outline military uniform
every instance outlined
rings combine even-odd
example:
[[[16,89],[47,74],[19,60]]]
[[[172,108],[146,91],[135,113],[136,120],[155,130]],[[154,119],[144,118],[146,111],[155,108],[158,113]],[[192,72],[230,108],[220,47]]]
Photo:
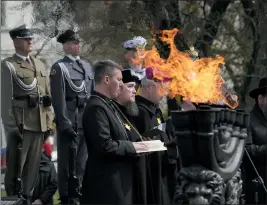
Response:
[[[51,99],[50,94],[49,78],[44,65],[41,61],[31,56],[28,59],[15,53],[13,56],[5,59],[1,62],[1,111],[3,123],[7,138],[7,171],[5,177],[5,188],[8,196],[16,194],[15,191],[18,163],[20,163],[21,168],[20,172],[22,175],[22,194],[28,197],[32,196],[33,190],[38,172],[42,149],[42,145],[44,134],[47,130],[51,129],[52,125]],[[19,27],[9,32],[12,39],[19,38],[33,38],[31,31],[24,26]],[[22,148],[21,155],[18,157],[17,146],[22,143]],[[22,159],[18,162],[19,157]]]
[[[86,100],[90,97],[91,91],[94,89],[93,72],[90,64],[82,60],[76,60],[72,55],[66,55],[65,57],[57,62],[52,66],[50,75],[51,83],[52,102],[55,113],[55,120],[57,128],[57,138],[58,160],[58,170],[59,194],[62,202],[66,203],[68,195],[69,155],[69,148],[72,142],[67,133],[66,130],[74,130],[78,135],[78,144],[76,166],[77,175],[81,180],[84,172],[87,155],[86,146],[84,140],[81,120]],[[72,31],[69,30],[58,37],[58,41],[62,43],[76,39],[76,34]]]

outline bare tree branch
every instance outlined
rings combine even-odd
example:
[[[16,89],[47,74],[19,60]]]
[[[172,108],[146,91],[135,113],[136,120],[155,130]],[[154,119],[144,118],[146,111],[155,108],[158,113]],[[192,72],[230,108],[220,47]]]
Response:
[[[243,88],[240,93],[241,97],[240,101],[241,101],[242,104],[245,104],[246,100],[246,96],[251,80],[251,75],[254,71],[255,65],[257,60],[260,47],[260,41],[259,22],[259,16],[255,9],[253,2],[250,0],[242,0],[241,2],[242,2],[246,15],[250,18],[247,18],[249,24],[252,31],[253,37],[253,49],[250,61],[248,62],[246,66],[247,70],[247,74],[244,81]]]
[[[216,0],[212,7],[212,8],[208,17],[205,24],[204,29],[203,35],[198,38],[195,44],[195,47],[202,52],[203,56],[207,56],[208,54],[208,48],[212,43],[214,39],[217,34],[221,19],[223,15],[231,1],[232,0]],[[203,43],[203,39],[204,41],[206,43]]]

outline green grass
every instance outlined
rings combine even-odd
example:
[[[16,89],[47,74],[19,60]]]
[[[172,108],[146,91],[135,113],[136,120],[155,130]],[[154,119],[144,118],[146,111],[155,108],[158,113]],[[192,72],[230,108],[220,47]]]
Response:
[[[54,203],[55,204],[59,204],[60,200],[59,202],[59,195],[58,190],[53,197]]]
[[[6,196],[6,192],[5,191],[1,191],[1,197],[5,197]]]
[[[53,197],[54,203],[55,204],[59,204],[59,200],[57,199],[59,199],[59,195],[57,191]],[[5,191],[1,191],[1,197],[5,197],[6,196],[6,192]]]

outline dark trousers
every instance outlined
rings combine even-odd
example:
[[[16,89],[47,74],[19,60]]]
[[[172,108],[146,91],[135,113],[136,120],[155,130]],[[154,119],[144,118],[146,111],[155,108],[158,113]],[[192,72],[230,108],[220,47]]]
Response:
[[[245,204],[267,204],[267,195],[262,185],[253,183],[252,184],[252,180],[255,178],[251,178],[249,175],[245,180],[245,188],[244,192],[245,196]],[[265,187],[266,185],[266,178],[262,175],[261,175],[264,181],[265,180]]]
[[[65,198],[65,200],[68,196],[68,188],[69,166],[69,150],[71,143],[71,141],[66,137],[68,136],[63,136],[58,130],[57,135],[57,144],[58,166],[58,186],[59,194],[61,199]],[[78,133],[79,133],[78,146],[76,164],[76,174],[79,179],[81,185],[83,174],[84,174],[87,157],[87,150],[86,145],[82,131],[83,130],[79,130]]]

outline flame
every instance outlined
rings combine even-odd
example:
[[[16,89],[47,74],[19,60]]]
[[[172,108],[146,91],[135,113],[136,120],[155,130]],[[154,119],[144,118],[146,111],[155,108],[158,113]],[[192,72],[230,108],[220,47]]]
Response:
[[[177,50],[174,42],[174,38],[179,29],[175,28],[171,30],[163,30],[161,38],[162,41],[169,45],[170,49],[170,53],[168,59],[162,59],[154,45],[151,50],[145,52],[144,65],[145,68],[151,67],[153,70],[153,77],[159,80],[163,80],[165,78],[170,78],[172,79],[165,88],[167,87],[168,91],[168,94],[172,99],[178,95],[183,96],[183,100],[189,100],[196,103],[207,103],[216,104],[222,101],[234,110],[238,105],[237,96],[228,93],[224,93],[221,88],[224,83],[224,79],[220,75],[221,70],[220,66],[225,63],[223,56],[216,56],[216,58],[208,57],[194,60],[186,53]]]
[[[141,47],[137,47],[136,50],[137,52],[133,55],[135,56],[130,57],[129,60],[132,64],[138,65],[142,65],[146,56],[146,51],[144,47],[140,46]]]

